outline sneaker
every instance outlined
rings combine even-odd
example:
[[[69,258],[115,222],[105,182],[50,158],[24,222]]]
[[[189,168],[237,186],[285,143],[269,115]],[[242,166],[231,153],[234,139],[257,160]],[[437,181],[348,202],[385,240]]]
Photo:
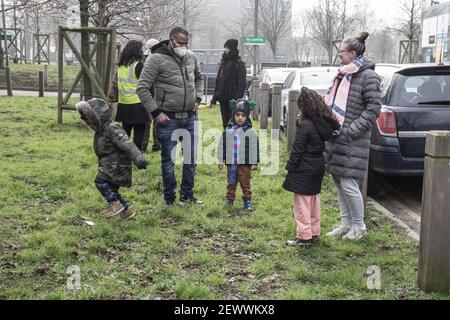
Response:
[[[226,199],[224,202],[224,206],[227,207],[232,207],[234,205],[234,201],[229,199]]]
[[[191,197],[181,195],[180,197],[179,204],[181,206],[185,206],[187,205],[194,204],[202,206],[204,205],[204,201],[200,200],[193,196],[189,196]]]
[[[135,216],[137,214],[133,211],[132,206],[129,206],[127,210],[122,211],[120,214],[120,218],[124,220],[127,220]]]
[[[110,218],[122,212],[124,209],[123,205],[117,200],[116,201],[108,203],[108,208],[105,214],[106,218]]]
[[[312,243],[312,239],[306,240],[302,240],[298,238],[291,240],[286,241],[286,245],[289,246],[310,246]]]
[[[351,240],[352,241],[356,241],[360,240],[363,236],[367,234],[366,228],[354,227],[352,227],[347,234],[343,236],[343,239]]]
[[[253,211],[254,208],[253,207],[251,200],[244,200],[244,209],[247,211]]]
[[[342,225],[336,228],[332,231],[326,234],[326,236],[335,238],[338,237],[342,236],[346,234],[350,231],[350,227]]]
[[[167,208],[174,205],[175,203],[175,199],[167,199],[169,200],[164,199],[164,208]]]

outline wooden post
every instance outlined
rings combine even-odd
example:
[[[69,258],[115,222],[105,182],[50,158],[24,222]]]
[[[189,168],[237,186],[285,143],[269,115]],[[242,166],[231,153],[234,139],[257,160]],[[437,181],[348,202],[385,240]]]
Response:
[[[44,97],[44,73],[43,71],[39,71],[38,73],[38,77],[39,93],[39,97]]]
[[[44,83],[44,87],[47,87],[48,85],[48,64],[45,64],[43,67],[43,71]]]
[[[253,113],[252,120],[256,120],[255,121],[259,120],[259,105],[261,102],[260,95],[261,97],[260,91],[261,93],[260,82],[259,80],[254,80],[252,85],[253,89],[254,99],[256,103],[256,105],[253,111]]]
[[[64,78],[63,74],[64,56],[64,44],[63,31],[61,26],[59,27],[58,38],[58,114],[57,118],[59,124],[62,124],[62,112],[63,96]]]
[[[5,68],[6,81],[7,89],[7,95],[9,96],[13,96],[12,88],[12,84],[10,68],[11,67],[7,66]],[[7,53],[6,54],[7,56]]]
[[[290,90],[289,92],[288,111],[287,130],[288,134],[287,141],[287,150],[289,154],[295,139],[296,131],[297,116],[298,114],[297,99],[299,94],[299,90]]]
[[[268,127],[268,107],[270,86],[265,83],[261,85],[261,102],[259,110],[260,112],[260,129],[267,129]]]
[[[281,96],[282,86],[280,85],[274,85],[272,88],[272,130],[279,130],[280,128],[281,116]]]
[[[423,186],[420,243],[420,250],[418,277],[418,283],[420,288],[426,292],[438,292],[449,293],[450,289],[450,194],[450,131],[433,131],[427,134],[426,141]]]

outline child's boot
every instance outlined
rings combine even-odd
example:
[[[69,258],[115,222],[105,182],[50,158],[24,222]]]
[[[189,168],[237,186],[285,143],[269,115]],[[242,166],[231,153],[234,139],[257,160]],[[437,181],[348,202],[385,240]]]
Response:
[[[226,199],[224,202],[224,206],[227,207],[232,207],[234,205],[234,201],[230,199]]]
[[[135,216],[136,214],[132,208],[132,206],[129,206],[127,209],[127,210],[122,211],[120,214],[121,219],[126,220],[127,220]]]
[[[108,218],[110,218],[122,212],[124,209],[123,205],[117,200],[116,201],[110,202],[108,204],[108,208],[105,215]]]
[[[253,211],[253,206],[251,200],[244,200],[244,209],[247,211]]]

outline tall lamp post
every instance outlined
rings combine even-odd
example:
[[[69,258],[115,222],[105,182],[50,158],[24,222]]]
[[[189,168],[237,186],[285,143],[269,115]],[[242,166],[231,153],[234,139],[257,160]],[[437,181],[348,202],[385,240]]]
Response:
[[[258,45],[254,45],[254,60],[253,77],[256,77],[256,75],[259,70],[259,47]],[[255,0],[254,20],[254,37],[257,37],[258,35],[258,22],[259,4],[259,0]]]

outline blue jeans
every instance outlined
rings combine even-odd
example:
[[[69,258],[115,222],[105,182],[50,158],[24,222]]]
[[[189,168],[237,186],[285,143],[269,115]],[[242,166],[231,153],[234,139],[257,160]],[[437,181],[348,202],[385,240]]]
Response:
[[[165,200],[174,200],[176,196],[177,181],[175,176],[174,167],[176,159],[176,146],[178,141],[182,141],[183,157],[184,157],[183,170],[180,194],[189,197],[193,196],[194,190],[194,183],[196,168],[198,137],[198,133],[194,129],[197,118],[194,116],[184,119],[172,119],[164,124],[157,123],[156,128],[157,136],[161,146],[161,164],[163,180],[163,191]]]
[[[95,184],[98,190],[108,203],[113,202],[118,200],[123,206],[126,211],[129,207],[126,201],[120,194],[118,191],[119,190],[119,186],[111,182],[98,178],[95,179]]]

